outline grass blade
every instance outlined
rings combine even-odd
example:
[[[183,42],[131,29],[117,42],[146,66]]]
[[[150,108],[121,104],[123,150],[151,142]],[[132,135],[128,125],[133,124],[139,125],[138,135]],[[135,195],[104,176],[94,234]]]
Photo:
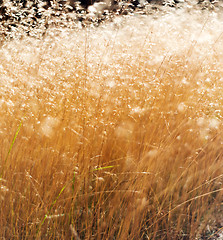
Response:
[[[4,162],[1,174],[1,178],[2,178],[4,170],[6,164],[12,149],[16,139],[22,126],[23,122],[23,120],[21,120],[21,121],[16,132],[12,142],[11,144],[8,152]]]
[[[51,205],[49,211],[48,209],[48,213],[44,216],[44,218],[41,223],[38,229],[37,234],[38,235],[40,231],[42,226],[50,213],[53,207],[57,201],[61,194],[62,194],[66,187],[66,185],[63,186],[63,187],[56,198]]]

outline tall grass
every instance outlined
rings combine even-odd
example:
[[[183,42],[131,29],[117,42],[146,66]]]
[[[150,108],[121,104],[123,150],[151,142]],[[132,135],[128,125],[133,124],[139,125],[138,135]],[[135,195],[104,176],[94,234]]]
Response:
[[[2,174],[0,196],[0,236],[5,239],[201,239],[202,235],[209,236],[214,233],[215,227],[208,222],[213,218],[217,222],[217,213],[222,210],[223,147],[222,102],[223,77],[222,79],[223,41],[220,28],[222,22],[214,17],[188,21],[192,16],[185,14],[185,17],[174,15],[168,15],[155,20],[151,17],[126,19],[118,18],[112,23],[96,29],[70,31],[54,29],[43,41],[27,39],[5,43],[0,51],[1,88],[0,141],[0,166]],[[209,223],[209,232],[205,229]]]

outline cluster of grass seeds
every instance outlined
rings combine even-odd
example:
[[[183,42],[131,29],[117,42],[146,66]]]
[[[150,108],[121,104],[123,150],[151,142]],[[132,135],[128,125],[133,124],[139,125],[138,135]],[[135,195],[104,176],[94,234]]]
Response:
[[[193,28],[180,18],[179,27],[167,17],[161,20],[135,19],[120,26],[111,25],[97,29],[68,32],[62,31],[41,41],[27,39],[5,43],[0,51],[0,104],[1,108],[0,119],[0,236],[4,239],[198,239],[206,229],[210,217],[217,211],[222,211],[223,146],[222,103],[223,99],[222,58],[223,36],[212,32],[212,21],[205,26],[195,21]],[[164,40],[168,27],[170,36]],[[189,39],[193,33],[197,41]],[[187,24],[182,32],[182,22]],[[215,229],[209,229],[209,237]],[[141,21],[146,21],[147,25],[143,25]],[[201,34],[196,36],[198,28]]]

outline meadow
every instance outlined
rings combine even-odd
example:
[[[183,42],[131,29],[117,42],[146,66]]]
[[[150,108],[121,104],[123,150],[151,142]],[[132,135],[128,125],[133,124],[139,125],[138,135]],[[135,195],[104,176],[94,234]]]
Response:
[[[5,42],[0,49],[0,147],[0,233],[1,239],[184,239],[216,239],[222,228],[223,164],[223,104],[223,40],[222,21],[215,13],[203,14],[177,13],[159,16],[117,17],[112,22],[103,24],[97,28],[90,28],[71,30],[64,28],[51,29],[43,39],[27,38]]]

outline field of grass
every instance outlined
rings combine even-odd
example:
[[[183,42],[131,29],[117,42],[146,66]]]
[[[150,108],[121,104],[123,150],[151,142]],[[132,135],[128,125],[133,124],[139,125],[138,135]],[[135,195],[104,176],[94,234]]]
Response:
[[[222,21],[213,16],[192,16],[188,14],[184,17],[170,14],[156,19],[148,16],[119,18],[98,28],[79,30],[54,29],[42,40],[25,38],[19,41],[15,40],[4,44],[0,50],[0,147],[0,235],[1,239],[191,239],[212,239],[216,226],[209,224],[211,220],[217,224],[216,216],[222,214],[223,178],[223,48]]]

